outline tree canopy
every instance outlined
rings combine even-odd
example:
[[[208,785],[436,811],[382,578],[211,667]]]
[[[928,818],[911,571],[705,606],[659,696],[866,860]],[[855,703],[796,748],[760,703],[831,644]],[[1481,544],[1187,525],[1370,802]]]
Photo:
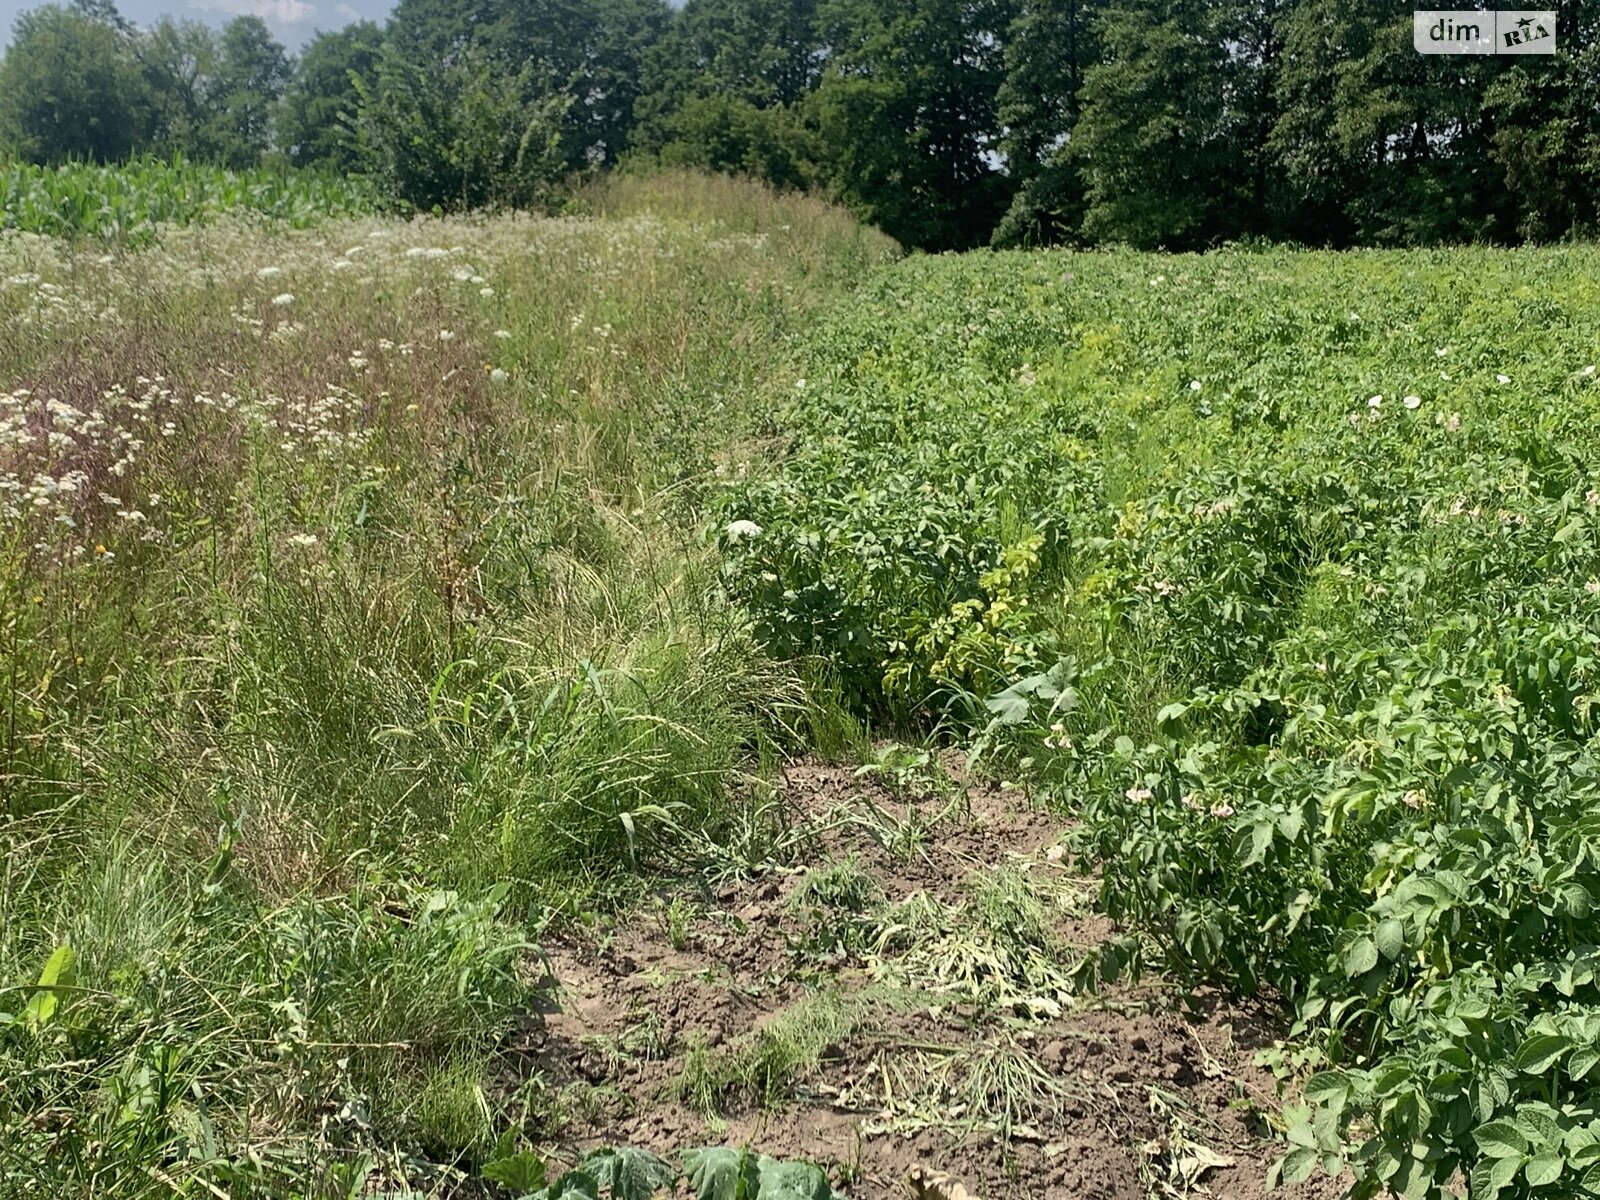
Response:
[[[688,0],[678,9],[661,0],[401,0],[383,28],[367,22],[316,35],[291,59],[258,17],[237,17],[220,29],[169,19],[136,28],[107,0],[79,0],[24,12],[0,65],[0,149],[40,163],[178,153],[240,167],[272,159],[369,176],[397,204],[424,208],[547,203],[583,174],[658,162],[755,175],[779,186],[826,190],[911,247],[1121,242],[1181,250],[1253,236],[1327,245],[1543,240],[1594,236],[1600,222],[1600,0],[1574,0],[1561,8],[1554,57],[1419,56],[1411,46],[1411,5],[1392,0],[1353,5],[1327,0]]]

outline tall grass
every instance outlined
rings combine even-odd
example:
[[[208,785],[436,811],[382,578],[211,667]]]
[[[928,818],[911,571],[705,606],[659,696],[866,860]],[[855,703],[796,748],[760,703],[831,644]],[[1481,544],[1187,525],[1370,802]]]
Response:
[[[434,1191],[511,1123],[537,1133],[538,1109],[485,1087],[503,1034],[530,1003],[519,964],[544,921],[638,886],[639,873],[748,823],[728,782],[804,711],[804,688],[763,655],[721,596],[697,500],[785,362],[790,337],[890,245],[819,202],[717,183],[720,219],[693,202],[710,184],[672,177],[585,196],[592,217],[327,222],[303,231],[223,219],[110,255],[43,238],[0,243],[0,321],[20,332],[0,352],[0,631],[6,675],[0,734],[0,1194],[126,1196],[233,1187],[248,1195],[343,1196],[367,1178]],[[38,982],[60,947],[71,949],[73,974]]]

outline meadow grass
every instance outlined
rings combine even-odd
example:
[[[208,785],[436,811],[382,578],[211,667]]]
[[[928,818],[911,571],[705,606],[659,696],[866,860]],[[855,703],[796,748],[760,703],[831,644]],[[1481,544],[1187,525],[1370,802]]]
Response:
[[[89,246],[11,232],[0,244],[0,386],[0,635],[6,676],[0,735],[0,1194],[136,1196],[235,1187],[240,1195],[345,1196],[375,1168],[396,1184],[443,1191],[510,1119],[486,1085],[500,1038],[530,1002],[524,964],[544,923],[626,894],[650,867],[752,829],[731,780],[806,721],[811,706],[796,668],[770,659],[723,596],[701,506],[801,328],[893,245],[822,202],[724,181],[667,175],[584,191],[563,220],[521,216],[325,221],[305,230],[232,218],[163,231],[152,245]]]

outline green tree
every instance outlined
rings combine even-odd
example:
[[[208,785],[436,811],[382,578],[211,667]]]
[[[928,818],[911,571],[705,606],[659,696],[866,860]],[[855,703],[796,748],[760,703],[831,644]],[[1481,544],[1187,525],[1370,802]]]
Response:
[[[151,133],[151,106],[145,80],[135,55],[133,38],[108,4],[94,12],[48,4],[21,14],[15,22],[11,44],[0,61],[0,144],[10,143],[23,158],[40,163],[58,163],[70,159],[118,161],[144,145]]]
[[[360,103],[360,86],[373,80],[382,46],[382,31],[372,22],[359,22],[337,31],[317,34],[301,52],[292,78],[284,92],[277,119],[279,143],[290,161],[298,166],[321,165],[346,173],[357,168],[359,153],[353,137]]]
[[[815,0],[690,0],[644,57],[645,85],[637,107],[637,144],[666,163],[753,175],[783,186],[804,186],[810,182],[809,139],[798,108],[817,80],[820,64]]]
[[[930,249],[964,248],[985,243],[1009,200],[1010,185],[1000,168],[998,153],[1001,133],[995,104],[1004,73],[1004,35],[1013,15],[1009,0],[828,0],[819,13],[829,66],[807,102],[808,116],[818,131],[821,174],[858,212],[904,243]]]
[[[202,154],[232,168],[256,166],[271,144],[271,120],[289,77],[289,64],[282,45],[274,39],[262,18],[253,15],[236,17],[225,26],[221,34],[217,68],[207,96],[207,118],[196,140]]]
[[[1532,240],[1550,240],[1568,236],[1594,237],[1600,234],[1600,0],[1565,5],[1558,12],[1558,54],[1553,61],[1528,63],[1524,68],[1502,71],[1487,87],[1483,103],[1490,133],[1492,159],[1503,171],[1506,187],[1517,208],[1517,232]]]
[[[176,21],[164,17],[138,39],[135,53],[150,98],[152,122],[150,149],[163,156],[200,153],[202,130],[210,118],[209,101],[220,56],[216,36],[206,25],[191,21]]]
[[[1021,0],[1005,43],[1005,76],[997,96],[998,120],[1005,133],[1000,145],[1016,192],[993,236],[996,245],[1045,245],[1075,237],[1082,225],[1085,184],[1069,152],[1072,133],[1080,114],[1080,95],[1085,68],[1096,59],[1093,24],[1097,0]]]
[[[1095,29],[1104,57],[1085,74],[1081,113],[1071,147],[1087,184],[1084,232],[1096,241],[1124,241],[1140,247],[1189,248],[1240,235],[1258,228],[1255,202],[1257,171],[1251,149],[1251,111],[1243,104],[1253,73],[1265,67],[1245,41],[1247,7],[1227,0],[1113,0],[1097,14]]]
[[[520,100],[532,109],[565,99],[560,145],[568,168],[574,170],[615,161],[629,145],[645,50],[667,25],[670,12],[663,0],[486,0],[482,4],[462,5],[452,0],[400,0],[389,25],[387,42],[398,56],[420,70],[455,63],[457,55],[469,49],[502,74],[522,80],[532,90]]]
[[[1290,189],[1290,231],[1304,241],[1410,244],[1511,236],[1515,229],[1514,204],[1491,157],[1492,146],[1484,96],[1488,83],[1505,70],[1517,70],[1516,59],[1418,55],[1412,47],[1413,6],[1400,0],[1376,0],[1360,7],[1329,0],[1299,0],[1285,13],[1283,67],[1277,83],[1279,114],[1268,143]]]
[[[361,103],[356,128],[363,165],[387,196],[419,210],[452,210],[491,207],[536,207],[548,202],[567,169],[560,136],[572,97],[534,78],[537,66],[531,62],[513,75],[485,51],[471,44],[454,50],[446,61],[432,66],[420,64],[386,43],[372,82],[358,81]]]

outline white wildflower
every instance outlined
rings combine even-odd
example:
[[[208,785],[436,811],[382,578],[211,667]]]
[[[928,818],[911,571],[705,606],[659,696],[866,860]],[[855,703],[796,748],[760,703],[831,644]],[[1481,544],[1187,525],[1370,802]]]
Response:
[[[274,306],[281,307],[286,307],[294,303],[295,298],[293,294],[285,292],[274,296],[271,301]]]
[[[764,531],[760,525],[752,521],[740,519],[732,522],[728,525],[725,532],[730,543],[757,537]]]
[[[288,540],[293,544],[304,547],[309,547],[317,544],[319,540],[316,535],[307,533],[302,533],[291,535]]]
[[[498,383],[503,382],[509,378],[508,374],[503,368],[495,367],[489,372],[489,378],[494,382]]]
[[[1413,394],[1405,396],[1402,402],[1404,407],[1408,410],[1415,410],[1420,407],[1422,402],[1421,397]]]
[[[1508,384],[1511,382],[1511,378],[1507,375],[1501,373],[1496,375],[1497,382],[1502,385]]]
[[[456,334],[452,331],[447,329],[441,329],[437,335],[440,342],[448,342],[452,341],[456,338]]]
[[[1202,383],[1198,380],[1191,380],[1188,386],[1192,392],[1198,392],[1202,390]]]
[[[503,340],[508,339],[512,336],[510,331],[503,329],[498,329],[493,332],[492,336],[497,339]]]

